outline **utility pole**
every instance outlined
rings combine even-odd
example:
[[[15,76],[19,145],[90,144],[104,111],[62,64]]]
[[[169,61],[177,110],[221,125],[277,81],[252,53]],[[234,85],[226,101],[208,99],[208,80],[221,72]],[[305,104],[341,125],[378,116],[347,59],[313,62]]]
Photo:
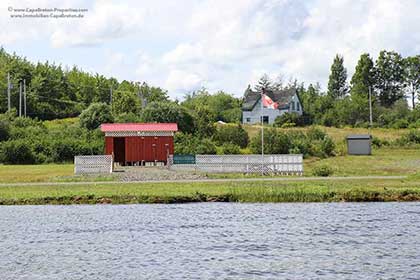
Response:
[[[264,107],[263,103],[264,93],[264,88],[262,88],[261,97],[261,156],[262,164],[261,175],[264,175],[264,111],[263,113]]]
[[[112,85],[110,88],[110,105],[112,105],[113,94]]]
[[[19,117],[23,116],[22,115],[22,81],[19,81]]]
[[[23,82],[24,99],[24,117],[28,116],[27,115],[26,104],[26,79],[24,79]]]
[[[11,109],[11,97],[10,92],[11,88],[10,79],[10,73],[8,73],[7,78],[7,87],[8,103],[8,109],[9,113]]]
[[[369,134],[370,132],[370,131],[373,125],[372,110],[372,100],[371,87],[369,84]]]

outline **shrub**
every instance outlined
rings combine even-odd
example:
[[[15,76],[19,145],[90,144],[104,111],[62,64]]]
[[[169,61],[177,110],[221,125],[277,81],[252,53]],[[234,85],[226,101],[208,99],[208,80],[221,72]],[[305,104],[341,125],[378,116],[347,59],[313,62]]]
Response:
[[[226,143],[229,143],[237,145],[242,148],[243,148],[247,147],[249,140],[249,138],[248,134],[244,128],[240,125],[233,126],[229,125],[224,125],[217,128],[215,135],[214,134],[213,139],[218,145],[222,145]]]
[[[18,140],[14,140],[3,142],[0,148],[0,158],[2,162],[12,164],[31,164],[36,163],[36,157],[32,146],[30,142],[24,139],[20,139]]]
[[[198,145],[195,150],[196,154],[216,154],[217,152],[216,146],[211,140],[207,139],[202,139]]]
[[[321,145],[321,150],[324,155],[324,156],[328,157],[329,156],[333,156],[334,154],[335,145],[331,138],[327,136],[322,140]]]
[[[285,133],[281,131],[277,131],[276,129],[265,129],[264,132],[264,153],[271,154],[287,154],[292,146],[289,137]],[[250,147],[253,153],[261,154],[261,130],[256,136],[252,138],[251,142]]]
[[[392,128],[396,129],[407,128],[409,126],[409,122],[405,119],[399,119],[395,121],[394,121],[391,126]]]
[[[98,128],[102,123],[112,122],[114,120],[113,119],[110,106],[104,103],[92,103],[91,105],[80,114],[80,126],[88,129],[91,130]]]
[[[174,149],[175,154],[217,154],[217,149],[215,143],[208,139],[200,139],[196,136],[189,134],[185,134],[181,132],[175,133],[174,141],[174,145],[175,145]]]
[[[0,120],[0,141],[4,141],[8,139],[9,139],[10,135],[10,128],[9,123],[5,120]]]
[[[410,130],[408,133],[395,140],[392,144],[396,146],[407,146],[420,144],[420,130]]]
[[[311,128],[307,130],[307,135],[310,140],[323,140],[327,135],[324,131],[316,127],[311,127]]]
[[[309,156],[326,157],[334,155],[335,145],[332,139],[325,133],[321,130],[316,128],[311,128],[306,134],[300,131],[288,131],[287,133],[273,129],[269,129],[264,132],[264,152],[267,153],[279,154],[296,153],[302,153],[305,157]],[[261,133],[259,133],[254,137],[252,138],[250,147],[253,153],[261,153]]]
[[[372,145],[375,147],[379,148],[383,146],[389,146],[390,144],[390,142],[389,141],[385,139],[381,139],[377,137],[373,137],[372,140]]]
[[[233,154],[240,154],[240,147],[237,145],[230,143],[226,143],[221,146],[221,153],[226,155]]]
[[[312,171],[312,174],[315,176],[327,177],[333,174],[333,169],[327,165],[320,165],[315,167],[314,167]]]
[[[304,125],[304,121],[302,117],[298,114],[293,112],[294,113],[285,113],[275,119],[274,124],[275,127],[284,127],[282,128],[289,127],[300,126]]]

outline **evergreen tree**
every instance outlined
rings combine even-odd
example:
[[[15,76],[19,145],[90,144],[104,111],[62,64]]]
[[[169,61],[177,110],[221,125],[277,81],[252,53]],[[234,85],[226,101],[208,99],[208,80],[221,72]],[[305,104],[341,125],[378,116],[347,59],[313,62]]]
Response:
[[[351,88],[350,92],[352,97],[357,96],[355,95],[362,96],[368,98],[369,87],[372,86],[374,77],[374,64],[368,53],[365,53],[361,55],[350,83],[351,84]]]
[[[263,75],[259,80],[257,84],[254,88],[255,88],[256,91],[260,92],[264,89],[265,90],[272,90],[273,88],[273,83],[267,74],[263,74]]]
[[[387,51],[383,50],[380,53],[375,66],[375,87],[378,93],[379,100],[381,105],[386,107],[390,107],[398,100],[404,97],[403,89],[404,73],[403,60],[400,54],[392,51]]]
[[[347,73],[346,69],[343,64],[344,60],[343,57],[337,54],[335,57],[331,66],[331,73],[329,77],[328,88],[328,94],[332,99],[342,98],[346,95],[348,91],[348,87],[346,81],[347,77]]]

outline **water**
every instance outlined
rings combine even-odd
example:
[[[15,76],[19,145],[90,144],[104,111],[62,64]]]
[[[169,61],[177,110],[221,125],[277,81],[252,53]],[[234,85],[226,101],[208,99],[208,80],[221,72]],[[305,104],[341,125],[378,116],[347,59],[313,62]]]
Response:
[[[165,205],[137,205],[51,206],[0,206],[0,279],[420,279],[420,203],[391,203],[257,204],[203,203],[199,204]]]

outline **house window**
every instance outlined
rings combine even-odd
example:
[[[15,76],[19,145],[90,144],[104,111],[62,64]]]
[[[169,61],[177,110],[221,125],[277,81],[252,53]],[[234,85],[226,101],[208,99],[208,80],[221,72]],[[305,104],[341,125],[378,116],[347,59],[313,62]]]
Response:
[[[297,111],[300,111],[300,104],[301,103],[297,102],[296,101]]]
[[[263,116],[262,119],[263,119],[263,123],[264,123],[268,124],[269,122],[269,116]]]
[[[246,118],[246,122],[249,123],[251,120],[251,118]]]
[[[295,103],[292,101],[291,103],[292,111],[296,110],[295,109]]]

